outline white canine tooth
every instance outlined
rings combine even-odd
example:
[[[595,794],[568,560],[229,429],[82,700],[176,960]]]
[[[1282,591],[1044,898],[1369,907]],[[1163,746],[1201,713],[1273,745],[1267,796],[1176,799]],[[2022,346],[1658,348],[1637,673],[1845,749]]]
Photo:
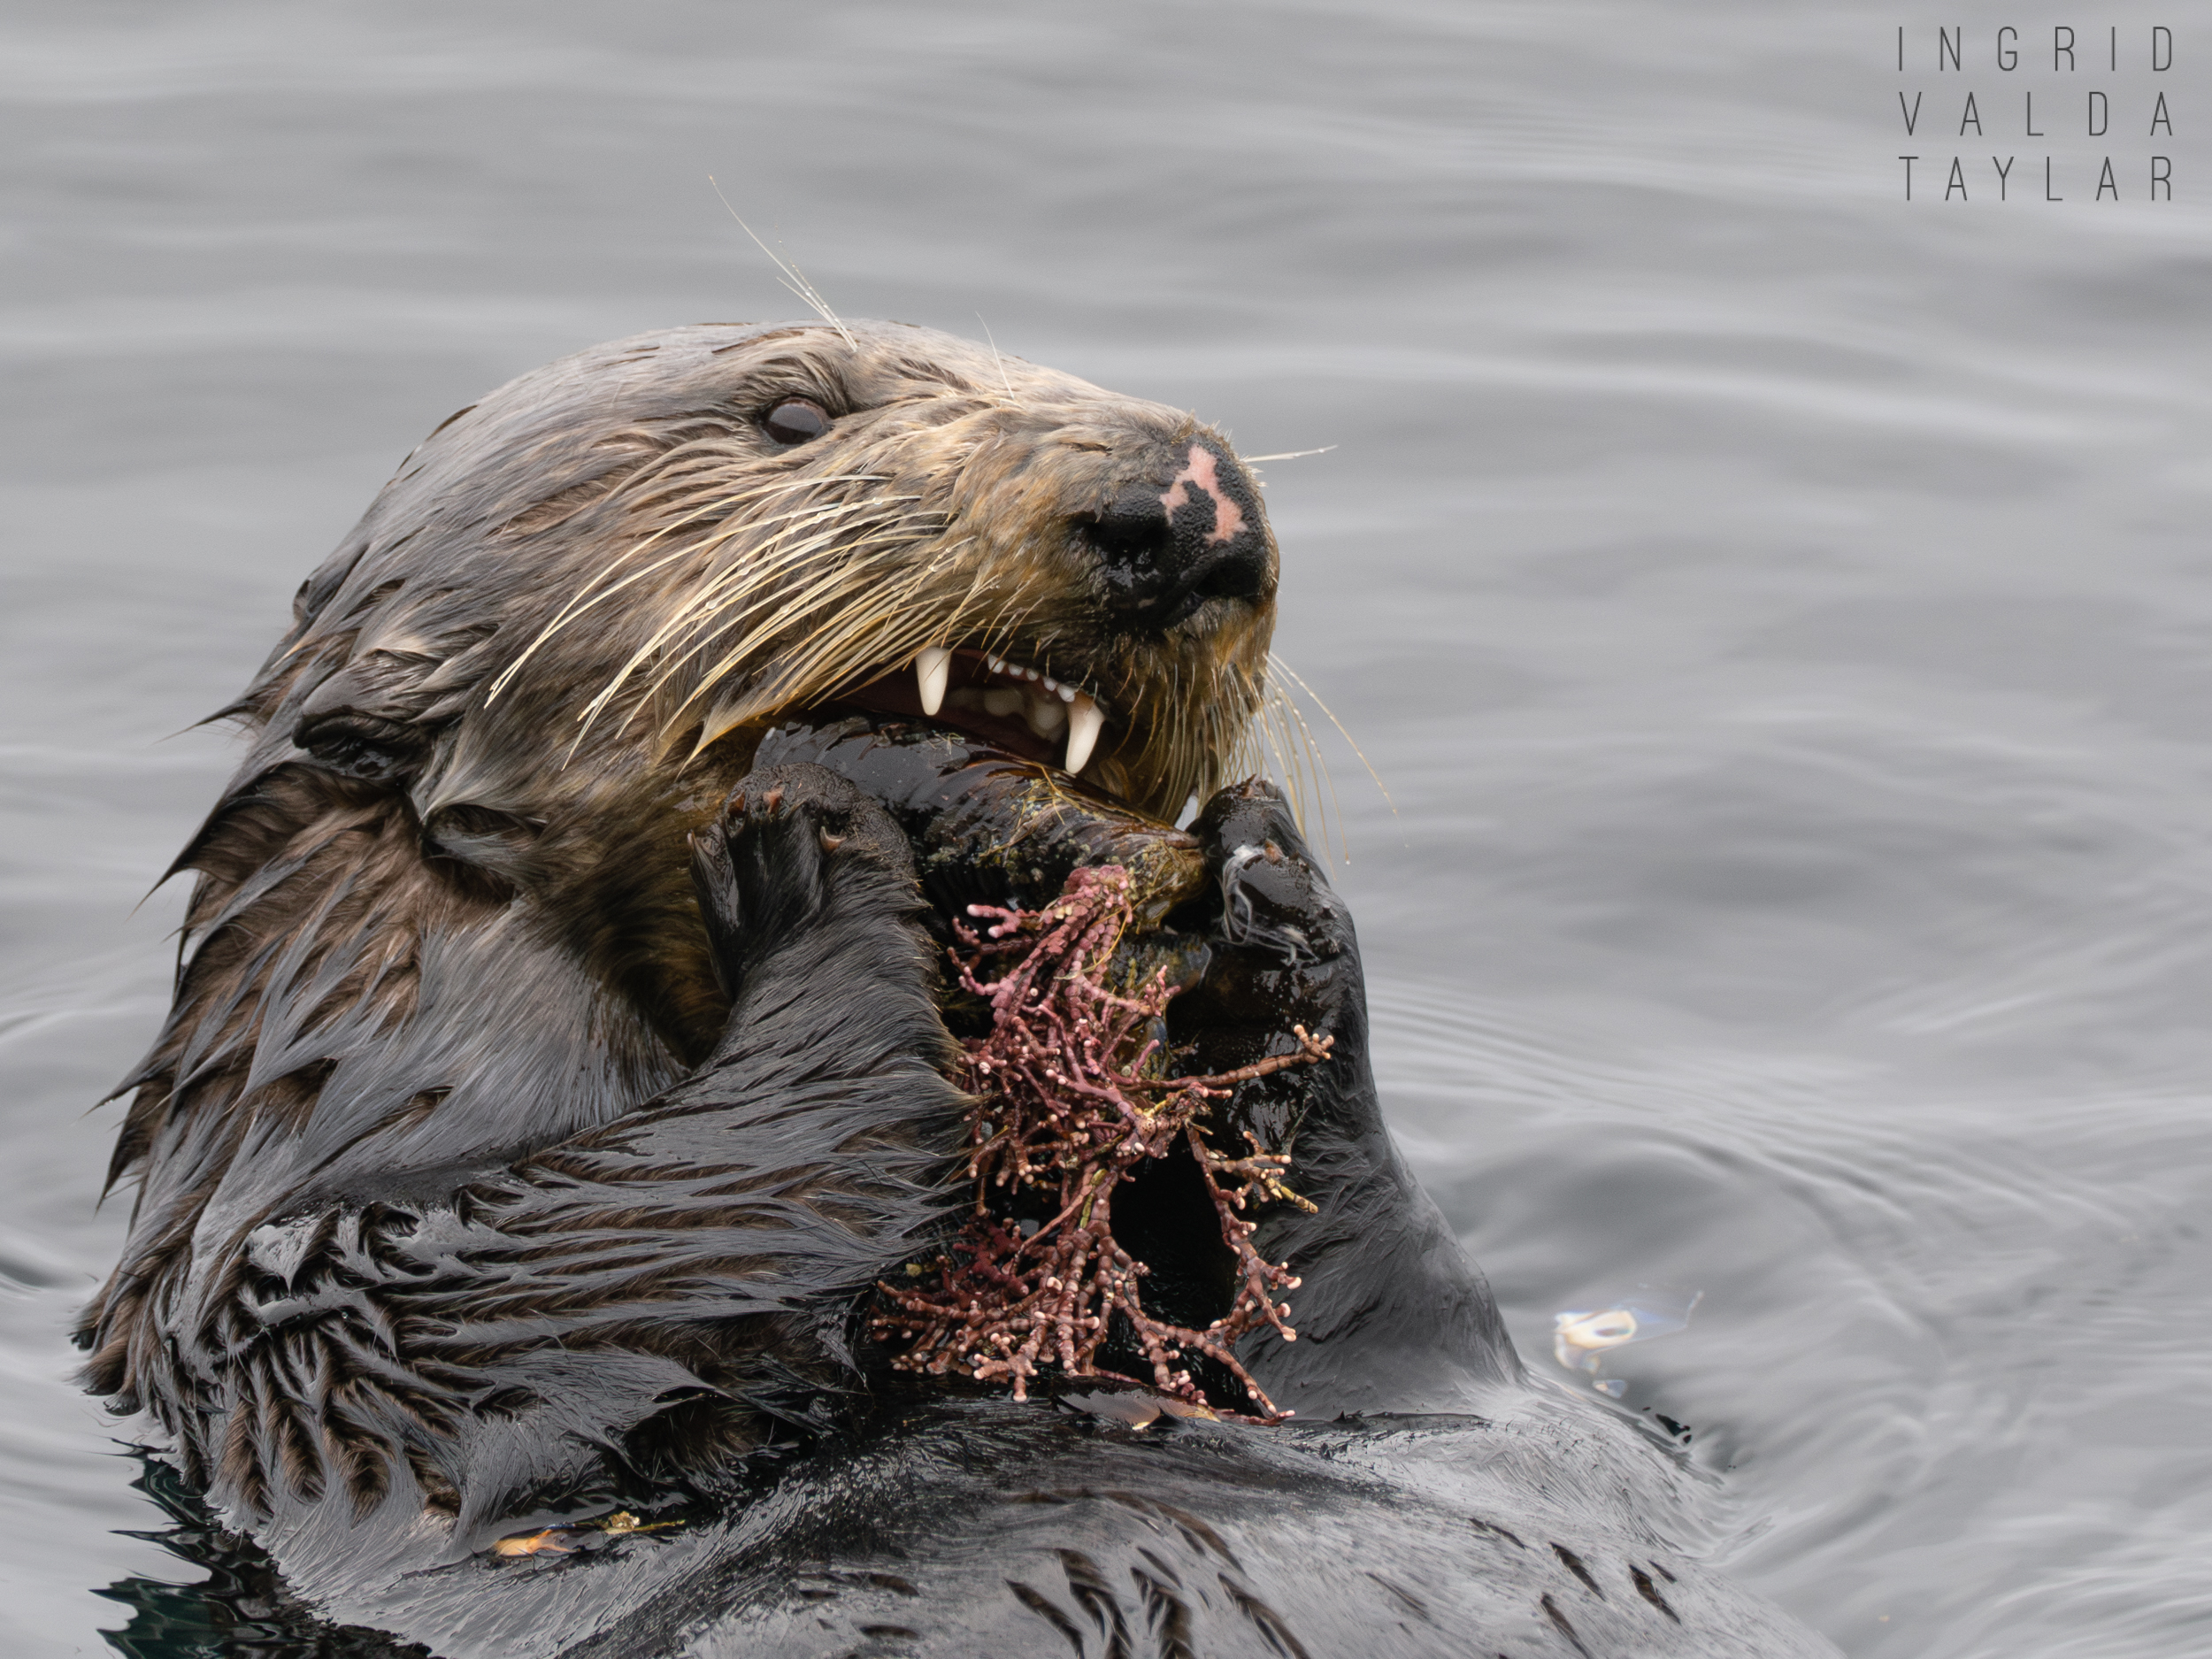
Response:
[[[919,695],[925,715],[935,716],[941,708],[946,692],[951,657],[950,649],[944,648],[926,648],[918,652],[915,664],[918,675]]]
[[[1079,695],[1071,702],[1067,715],[1069,733],[1064,764],[1064,771],[1071,774],[1079,774],[1091,757],[1103,726],[1104,718],[1096,703],[1087,695]]]

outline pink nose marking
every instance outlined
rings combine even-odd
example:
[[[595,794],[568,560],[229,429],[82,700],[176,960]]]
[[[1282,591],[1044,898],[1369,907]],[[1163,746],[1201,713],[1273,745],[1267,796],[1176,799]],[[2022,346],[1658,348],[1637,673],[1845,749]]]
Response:
[[[1172,480],[1160,499],[1171,518],[1185,500],[1209,496],[1214,503],[1214,528],[1206,539],[1209,544],[1229,541],[1241,532],[1245,523],[1240,507],[1221,492],[1217,481],[1217,459],[1212,452],[1194,443],[1189,448],[1186,468]]]

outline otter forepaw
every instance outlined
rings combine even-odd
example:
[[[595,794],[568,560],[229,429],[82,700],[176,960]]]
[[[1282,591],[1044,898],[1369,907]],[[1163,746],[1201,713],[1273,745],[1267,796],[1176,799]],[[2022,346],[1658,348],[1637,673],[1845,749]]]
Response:
[[[1229,946],[1278,956],[1283,968],[1294,970],[1331,961],[1353,947],[1349,918],[1302,838],[1282,792],[1263,779],[1255,779],[1217,793],[1192,827],[1205,844],[1208,869],[1218,885],[1221,896],[1220,937]]]
[[[1255,780],[1217,793],[1194,825],[1219,895],[1219,909],[1209,930],[1207,966],[1198,983],[1170,1006],[1170,1033],[1190,1050],[1185,1070],[1220,1074],[1302,1051],[1306,1038],[1333,1045],[1327,1063],[1279,1071],[1240,1087],[1235,1113],[1270,1146],[1286,1147],[1295,1127],[1316,1112],[1343,1129],[1371,1127],[1373,1105],[1365,1054],[1366,1016],[1359,952],[1348,910],[1331,887],[1300,833],[1283,795],[1265,780]]]
[[[846,779],[819,764],[799,763],[758,769],[738,782],[715,824],[694,840],[694,876],[719,974],[733,995],[746,966],[772,947],[818,923],[840,902],[876,900],[888,909],[908,913],[918,906],[912,858],[906,839],[884,809]]]

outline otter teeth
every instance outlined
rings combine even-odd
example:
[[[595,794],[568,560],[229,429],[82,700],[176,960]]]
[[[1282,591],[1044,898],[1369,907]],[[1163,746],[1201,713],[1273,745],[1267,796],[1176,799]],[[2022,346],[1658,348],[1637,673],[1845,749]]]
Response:
[[[1105,718],[1096,703],[1089,695],[1079,693],[1067,707],[1068,741],[1063,769],[1070,774],[1079,774],[1090,757],[1102,729]]]
[[[1024,712],[1028,727],[1033,734],[1041,738],[1052,738],[1066,723],[1066,714],[1056,698],[1040,699],[1033,697],[1025,699]]]
[[[926,648],[919,652],[915,661],[920,701],[924,713],[931,717],[937,715],[943,704],[953,653],[947,648]]]
[[[923,712],[934,717],[947,704],[960,709],[976,709],[997,718],[1021,717],[1033,734],[1041,739],[1053,739],[1064,729],[1067,738],[1062,767],[1071,774],[1079,774],[1094,753],[1105,723],[1105,716],[1094,696],[1070,684],[1007,658],[985,654],[987,671],[1016,683],[948,691],[952,653],[948,648],[927,648],[918,653],[914,662]]]

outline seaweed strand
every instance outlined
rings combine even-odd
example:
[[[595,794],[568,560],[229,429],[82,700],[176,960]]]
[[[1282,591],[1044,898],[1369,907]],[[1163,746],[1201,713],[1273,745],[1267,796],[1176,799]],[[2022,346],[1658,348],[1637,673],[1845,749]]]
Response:
[[[875,1330],[911,1342],[892,1363],[901,1370],[1010,1383],[1017,1401],[1047,1363],[1070,1377],[1110,1376],[1097,1358],[1118,1314],[1150,1366],[1155,1386],[1196,1407],[1214,1408],[1189,1369],[1192,1355],[1215,1361],[1240,1382],[1264,1423],[1286,1418],[1233,1354],[1238,1339],[1264,1325],[1294,1342],[1290,1305],[1274,1297],[1301,1283],[1286,1264],[1267,1262],[1250,1243],[1258,1224],[1246,1212],[1277,1201],[1314,1209],[1284,1183],[1290,1156],[1267,1149],[1248,1131],[1248,1153],[1232,1156],[1210,1144],[1202,1128],[1210,1103],[1242,1082],[1329,1057],[1333,1040],[1294,1027],[1298,1049],[1229,1071],[1198,1077],[1164,1077],[1161,1018],[1174,993],[1163,967],[1126,995],[1110,988],[1108,969],[1133,917],[1130,872],[1117,864],[1077,869],[1058,898],[1038,911],[972,904],[981,933],[960,923],[952,956],[962,985],[990,1005],[990,1033],[967,1044],[962,1081],[971,1095],[966,1171],[975,1187],[972,1216],[949,1251],[933,1263],[936,1284],[879,1286],[895,1310],[873,1320]],[[1116,1191],[1141,1163],[1181,1153],[1195,1160],[1237,1270],[1238,1290],[1228,1312],[1201,1330],[1156,1318],[1143,1306],[1141,1282],[1150,1271],[1116,1240],[1111,1211]],[[1024,1225],[1005,1219],[1006,1201],[1029,1189],[1056,1200],[1050,1219]],[[906,1271],[918,1280],[933,1270],[918,1263]]]

